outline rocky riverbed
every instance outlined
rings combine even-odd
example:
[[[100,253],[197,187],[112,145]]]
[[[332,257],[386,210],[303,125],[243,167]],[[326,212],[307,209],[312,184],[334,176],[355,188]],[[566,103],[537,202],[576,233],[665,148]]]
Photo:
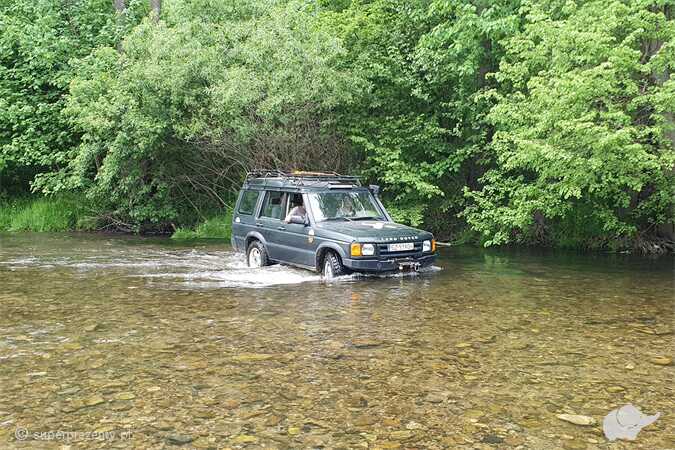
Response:
[[[225,245],[203,244],[187,247],[160,240],[87,236],[0,235],[0,448],[159,448],[494,449],[675,449],[673,362],[675,305],[672,261],[621,257],[492,252],[467,249],[444,249],[435,269],[416,276],[349,278],[326,284],[309,272],[280,267],[251,271]],[[643,429],[634,442],[606,440],[601,423],[608,412],[630,402],[647,414],[661,413],[660,419]]]

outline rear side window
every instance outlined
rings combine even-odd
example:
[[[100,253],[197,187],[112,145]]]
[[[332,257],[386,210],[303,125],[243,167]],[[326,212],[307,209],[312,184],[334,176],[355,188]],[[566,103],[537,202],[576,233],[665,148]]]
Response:
[[[273,218],[274,219],[281,219],[285,209],[286,194],[282,192],[270,191],[266,193],[261,214],[260,213],[261,217]]]
[[[249,215],[253,214],[257,201],[260,192],[256,191],[247,190],[243,192],[238,211],[240,214]]]

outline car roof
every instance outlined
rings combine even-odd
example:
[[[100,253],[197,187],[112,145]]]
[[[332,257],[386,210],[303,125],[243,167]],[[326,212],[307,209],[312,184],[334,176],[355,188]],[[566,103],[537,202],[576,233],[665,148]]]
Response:
[[[359,178],[355,176],[347,176],[334,173],[312,172],[306,172],[254,171],[248,173],[242,189],[270,190],[285,190],[298,192],[321,191],[341,189],[350,190],[368,190],[362,186]]]

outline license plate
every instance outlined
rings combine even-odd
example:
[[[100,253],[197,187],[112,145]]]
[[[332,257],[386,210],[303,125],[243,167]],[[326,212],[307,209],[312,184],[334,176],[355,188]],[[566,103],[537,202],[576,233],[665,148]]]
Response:
[[[414,249],[414,243],[410,242],[406,242],[408,243],[397,243],[389,244],[387,249],[391,252],[405,251],[409,251]]]

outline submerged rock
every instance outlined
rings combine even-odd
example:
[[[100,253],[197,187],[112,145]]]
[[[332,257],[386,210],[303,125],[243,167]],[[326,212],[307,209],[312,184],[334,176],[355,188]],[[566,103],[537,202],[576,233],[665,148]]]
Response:
[[[352,341],[352,345],[356,348],[360,349],[364,349],[376,347],[380,346],[384,343],[380,340],[374,339],[356,339]]]
[[[254,443],[258,441],[258,438],[255,436],[243,434],[236,436],[232,441],[236,444]]]
[[[394,431],[390,433],[390,437],[392,440],[399,441],[407,440],[413,437],[413,432],[408,430],[402,430],[398,431]]]
[[[83,405],[89,407],[98,405],[103,403],[106,401],[99,395],[94,395],[84,399],[82,402]]]
[[[177,435],[169,435],[166,437],[166,441],[168,444],[175,445],[184,445],[189,443],[193,441],[195,439],[191,436],[187,435],[181,435],[175,434]]]
[[[501,437],[497,435],[493,434],[487,434],[489,435],[485,435],[482,439],[481,442],[491,444],[499,444],[504,443],[504,439]]]
[[[673,365],[673,359],[670,357],[663,356],[659,356],[650,359],[650,362],[654,364],[664,366],[668,366]]]
[[[577,425],[584,426],[591,426],[596,424],[597,422],[595,419],[589,416],[569,414],[560,414],[555,417],[561,420]]]
[[[100,329],[100,324],[96,323],[97,324],[88,325],[83,328],[84,331],[88,332],[92,332],[97,330]]]
[[[608,388],[607,386],[607,391],[611,393],[618,393],[626,391],[624,390],[626,389],[620,386],[609,386]]]
[[[115,396],[115,400],[131,400],[135,398],[137,396],[131,392],[121,392],[116,395]]]

